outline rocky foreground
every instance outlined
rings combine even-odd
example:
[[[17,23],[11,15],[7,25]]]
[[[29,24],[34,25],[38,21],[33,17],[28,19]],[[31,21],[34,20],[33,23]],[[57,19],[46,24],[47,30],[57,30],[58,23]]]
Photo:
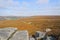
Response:
[[[29,40],[28,33],[28,32],[24,30],[22,31],[16,29],[18,28],[14,28],[8,27],[10,28],[1,28],[0,31],[0,40]]]
[[[16,28],[10,27],[6,27],[8,28],[0,28],[0,40],[42,40],[43,37],[43,40],[60,40],[60,35],[57,36],[53,35],[47,35],[47,32],[50,31],[52,31],[50,29],[46,30],[46,32],[38,31],[37,30],[35,35],[34,33],[31,37],[29,34],[27,30],[19,30]]]

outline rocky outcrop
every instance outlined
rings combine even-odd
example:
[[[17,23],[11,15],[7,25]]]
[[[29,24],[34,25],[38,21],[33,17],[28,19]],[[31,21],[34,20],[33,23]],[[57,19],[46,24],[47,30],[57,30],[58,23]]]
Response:
[[[10,40],[29,40],[28,33],[27,31],[17,31]]]
[[[27,31],[21,31],[16,29],[18,28],[14,28],[10,27],[8,28],[1,28],[0,31],[0,40],[29,40],[28,33]]]

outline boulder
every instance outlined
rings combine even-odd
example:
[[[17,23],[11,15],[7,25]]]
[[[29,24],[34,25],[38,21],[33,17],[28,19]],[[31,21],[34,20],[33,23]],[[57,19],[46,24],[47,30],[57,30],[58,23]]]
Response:
[[[13,33],[18,29],[16,28],[8,27],[10,28],[1,28],[0,31],[0,40],[7,40],[12,34]]]
[[[8,40],[29,40],[29,36],[27,31],[17,31],[13,36],[11,39]]]

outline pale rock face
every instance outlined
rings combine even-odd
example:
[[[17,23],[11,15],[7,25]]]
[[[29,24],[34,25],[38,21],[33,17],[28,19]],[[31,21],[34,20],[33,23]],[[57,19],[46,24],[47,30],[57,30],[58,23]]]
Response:
[[[46,32],[50,32],[51,30],[52,29],[48,28],[47,27]]]
[[[13,28],[9,27],[10,28],[1,28],[0,31],[0,40],[7,40],[11,35],[13,33],[17,30],[17,28]]]
[[[27,36],[29,36],[27,31],[17,31],[10,40],[29,40],[29,37]]]
[[[36,40],[32,37],[28,38],[31,40]]]

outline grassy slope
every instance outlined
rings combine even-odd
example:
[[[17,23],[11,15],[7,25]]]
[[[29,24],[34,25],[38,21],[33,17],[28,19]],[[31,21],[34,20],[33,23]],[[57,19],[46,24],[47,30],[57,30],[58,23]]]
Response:
[[[25,23],[24,23],[19,20],[6,20],[4,21],[0,21],[0,28],[9,27],[14,27],[19,29],[20,30],[28,30],[30,35],[31,34],[32,34],[38,29],[36,28],[32,25]],[[34,31],[34,29],[35,29],[35,30]],[[32,32],[32,30],[33,30],[33,31]]]
[[[58,29],[60,29],[60,18],[59,20],[60,17],[38,17],[40,16],[36,17],[25,18],[18,20],[8,20],[0,21],[0,28],[5,27],[15,27],[19,29],[20,30],[28,30],[29,32],[29,34],[34,34],[34,32],[39,30],[40,31],[45,31],[46,28],[51,28],[55,30],[53,31],[56,31],[57,34],[57,31],[55,29],[56,29],[60,32]],[[31,22],[31,24],[27,24],[30,22]],[[55,33],[55,32],[54,32],[54,33]]]

